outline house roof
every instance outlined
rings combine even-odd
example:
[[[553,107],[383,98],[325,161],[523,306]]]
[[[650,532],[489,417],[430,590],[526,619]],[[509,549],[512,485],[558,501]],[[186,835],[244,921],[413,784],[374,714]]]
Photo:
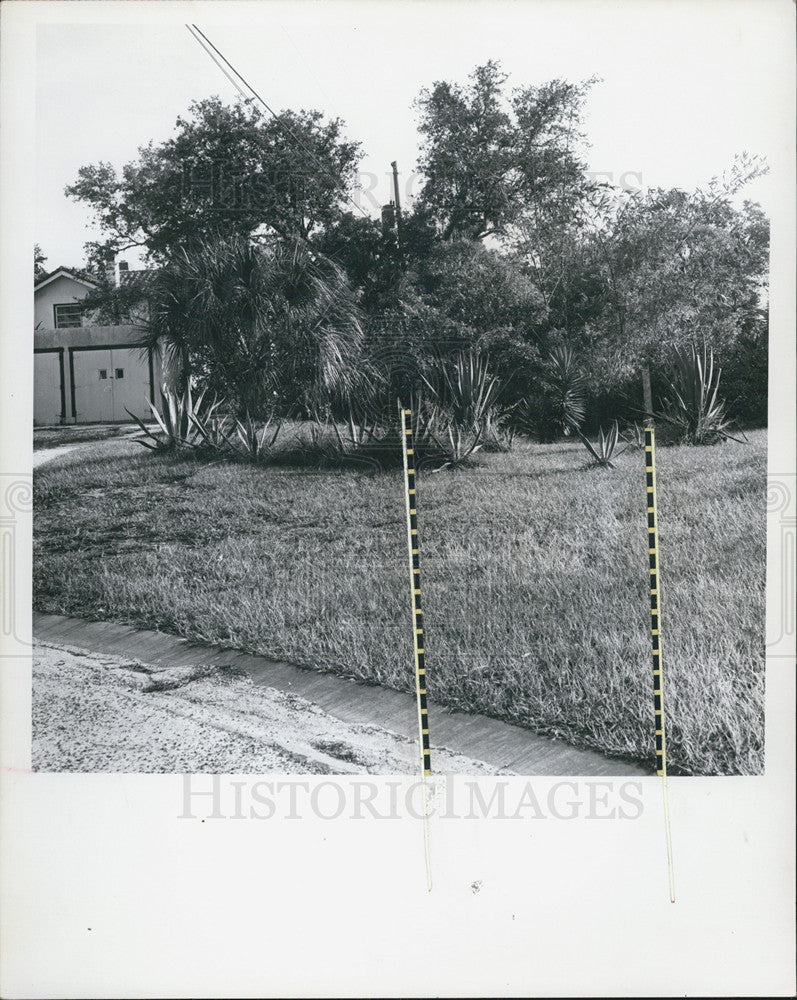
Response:
[[[142,268],[134,269],[128,268],[119,270],[119,286],[132,280],[136,280],[142,275],[148,276],[154,274],[157,269],[147,268]]]
[[[82,284],[89,288],[96,288],[96,282],[86,277],[84,273],[77,270],[64,267],[59,267],[45,275],[34,283],[34,291],[37,291],[56,279],[63,276]]]

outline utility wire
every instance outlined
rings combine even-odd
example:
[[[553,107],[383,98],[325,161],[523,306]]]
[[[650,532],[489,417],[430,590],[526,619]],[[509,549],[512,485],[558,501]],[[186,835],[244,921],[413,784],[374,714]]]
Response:
[[[242,98],[251,101],[252,98],[248,96],[239,84],[216,57],[208,45],[196,34],[192,30],[191,25],[186,25],[189,31],[196,40],[237,91]]]
[[[248,83],[197,26],[185,24],[189,32],[233,86],[246,103],[250,103],[255,99],[259,100],[274,117],[280,127],[315,160],[320,162],[311,151],[307,151],[300,140],[266,102]],[[306,236],[296,233],[295,238],[306,247],[312,256],[334,261],[340,256],[338,252],[321,252]],[[324,171],[342,191],[348,201],[367,219],[372,218],[360,206],[349,197],[338,178],[324,169]],[[354,237],[339,234],[341,247],[353,243]],[[251,92],[253,96],[249,96],[238,81],[232,76],[223,63],[229,67]]]
[[[367,212],[351,198],[342,184],[340,179],[328,170],[318,156],[311,151],[274,110],[248,82],[201,30],[195,24],[187,25],[188,30],[242,95],[246,96],[237,82],[231,78],[229,74],[213,55],[216,54],[244,86],[263,106],[273,117],[283,131],[319,166],[321,171],[338,187],[348,202],[366,218],[370,218]]]

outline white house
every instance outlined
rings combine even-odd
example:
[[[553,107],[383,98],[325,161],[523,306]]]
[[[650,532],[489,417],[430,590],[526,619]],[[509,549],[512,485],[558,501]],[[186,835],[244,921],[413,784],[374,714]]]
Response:
[[[160,402],[161,372],[159,359],[140,346],[141,328],[133,325],[107,326],[97,325],[80,303],[95,286],[91,279],[76,271],[62,267],[40,278],[34,286],[34,425],[49,425],[62,423],[125,422],[131,420],[127,410],[143,418],[151,416],[148,401]]]
[[[96,286],[94,282],[76,271],[61,267],[39,279],[34,286],[34,321],[35,329],[76,328],[84,325],[83,311],[79,302]]]

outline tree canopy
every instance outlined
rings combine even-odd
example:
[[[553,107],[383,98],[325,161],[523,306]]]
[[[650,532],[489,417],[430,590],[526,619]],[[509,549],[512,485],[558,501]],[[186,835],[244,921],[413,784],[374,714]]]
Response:
[[[503,89],[507,79],[497,62],[490,61],[474,70],[466,87],[442,80],[422,92],[416,102],[422,145],[418,168],[425,180],[418,207],[430,215],[444,239],[459,237],[479,239],[492,235],[505,235],[520,217],[531,212],[538,215],[555,211],[560,216],[582,196],[586,178],[582,154],[584,139],[581,121],[582,103],[594,79],[577,85],[556,79],[543,85],[519,88],[506,95]]]
[[[89,258],[98,261],[131,248],[141,248],[149,259],[163,263],[178,248],[210,239],[269,234],[285,238],[306,238],[341,218],[347,193],[354,186],[361,145],[345,139],[341,119],[325,120],[319,111],[284,111],[275,117],[268,116],[255,104],[240,100],[231,106],[214,97],[193,103],[185,117],[178,117],[174,135],[160,144],[151,143],[140,148],[138,159],[125,165],[119,173],[110,163],[101,162],[80,168],[77,180],[65,189],[68,196],[89,205],[104,236],[88,247]]]
[[[604,371],[607,357],[614,358],[609,370],[633,372],[643,363],[663,365],[671,352],[692,342],[708,345],[721,357],[729,355],[740,336],[749,335],[766,320],[761,298],[768,268],[769,224],[759,206],[747,200],[738,208],[731,199],[763,167],[755,161],[741,156],[723,180],[714,180],[706,190],[655,189],[624,199],[610,226],[590,230],[585,255],[593,274],[599,277],[601,293],[596,300],[600,306],[592,338],[594,362]]]
[[[46,275],[47,271],[45,265],[48,259],[38,244],[34,244],[34,281],[37,281]]]
[[[245,100],[226,106],[217,97],[195,102],[167,141],[146,146],[119,173],[107,162],[84,167],[66,193],[91,207],[103,236],[87,249],[98,283],[95,306],[114,321],[129,314],[141,289],[131,282],[117,289],[105,277],[108,256],[136,246],[164,273],[151,288],[161,337],[189,338],[193,360],[206,372],[213,358],[228,393],[280,350],[283,388],[306,408],[334,383],[310,377],[325,349],[317,336],[326,331],[331,352],[355,343],[374,360],[389,386],[407,385],[443,349],[488,352],[494,369],[515,401],[535,390],[552,350],[567,351],[573,367],[581,365],[591,394],[618,400],[643,371],[662,372],[672,351],[696,343],[709,346],[741,386],[745,370],[758,372],[756,387],[744,406],[760,415],[765,397],[768,222],[758,206],[737,196],[765,167],[754,157],[741,156],[724,176],[693,192],[662,188],[630,193],[592,180],[587,170],[584,107],[594,79],[573,83],[561,79],[511,89],[498,62],[477,65],[465,84],[438,80],[415,101],[422,141],[418,166],[423,187],[398,229],[388,214],[380,221],[350,212],[346,197],[355,184],[361,145],[344,137],[344,123],[315,111],[284,111],[272,118]],[[301,268],[316,294],[301,307],[284,295],[298,273],[297,247],[302,247]],[[289,338],[307,362],[300,377],[287,363]],[[202,336],[200,307],[213,317],[213,335]],[[338,355],[337,387],[344,367],[355,356],[347,349]],[[236,293],[219,292],[226,281]]]

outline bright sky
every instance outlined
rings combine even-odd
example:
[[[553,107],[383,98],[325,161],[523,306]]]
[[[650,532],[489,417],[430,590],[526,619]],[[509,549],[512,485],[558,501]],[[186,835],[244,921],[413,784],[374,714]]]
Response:
[[[164,140],[192,100],[215,94],[232,101],[236,91],[186,30],[184,21],[193,20],[274,108],[315,108],[346,121],[348,137],[361,141],[365,150],[362,204],[371,209],[387,200],[390,161],[397,158],[403,185],[411,191],[419,145],[412,102],[421,88],[441,79],[464,81],[475,65],[499,58],[513,85],[537,84],[558,76],[577,81],[596,74],[604,80],[594,87],[586,109],[586,129],[591,141],[590,168],[621,184],[694,188],[727,167],[737,151],[766,154],[774,175],[755,182],[747,192],[772,214],[794,134],[787,101],[777,101],[788,81],[793,42],[784,32],[783,0],[690,0],[686,3],[657,0],[453,0],[281,2],[272,0],[253,5],[186,3],[92,3],[47,5],[49,23],[39,23],[37,50],[37,238],[51,266],[83,263],[82,244],[93,236],[86,209],[62,195],[82,165],[105,159],[120,168],[148,140]]]

